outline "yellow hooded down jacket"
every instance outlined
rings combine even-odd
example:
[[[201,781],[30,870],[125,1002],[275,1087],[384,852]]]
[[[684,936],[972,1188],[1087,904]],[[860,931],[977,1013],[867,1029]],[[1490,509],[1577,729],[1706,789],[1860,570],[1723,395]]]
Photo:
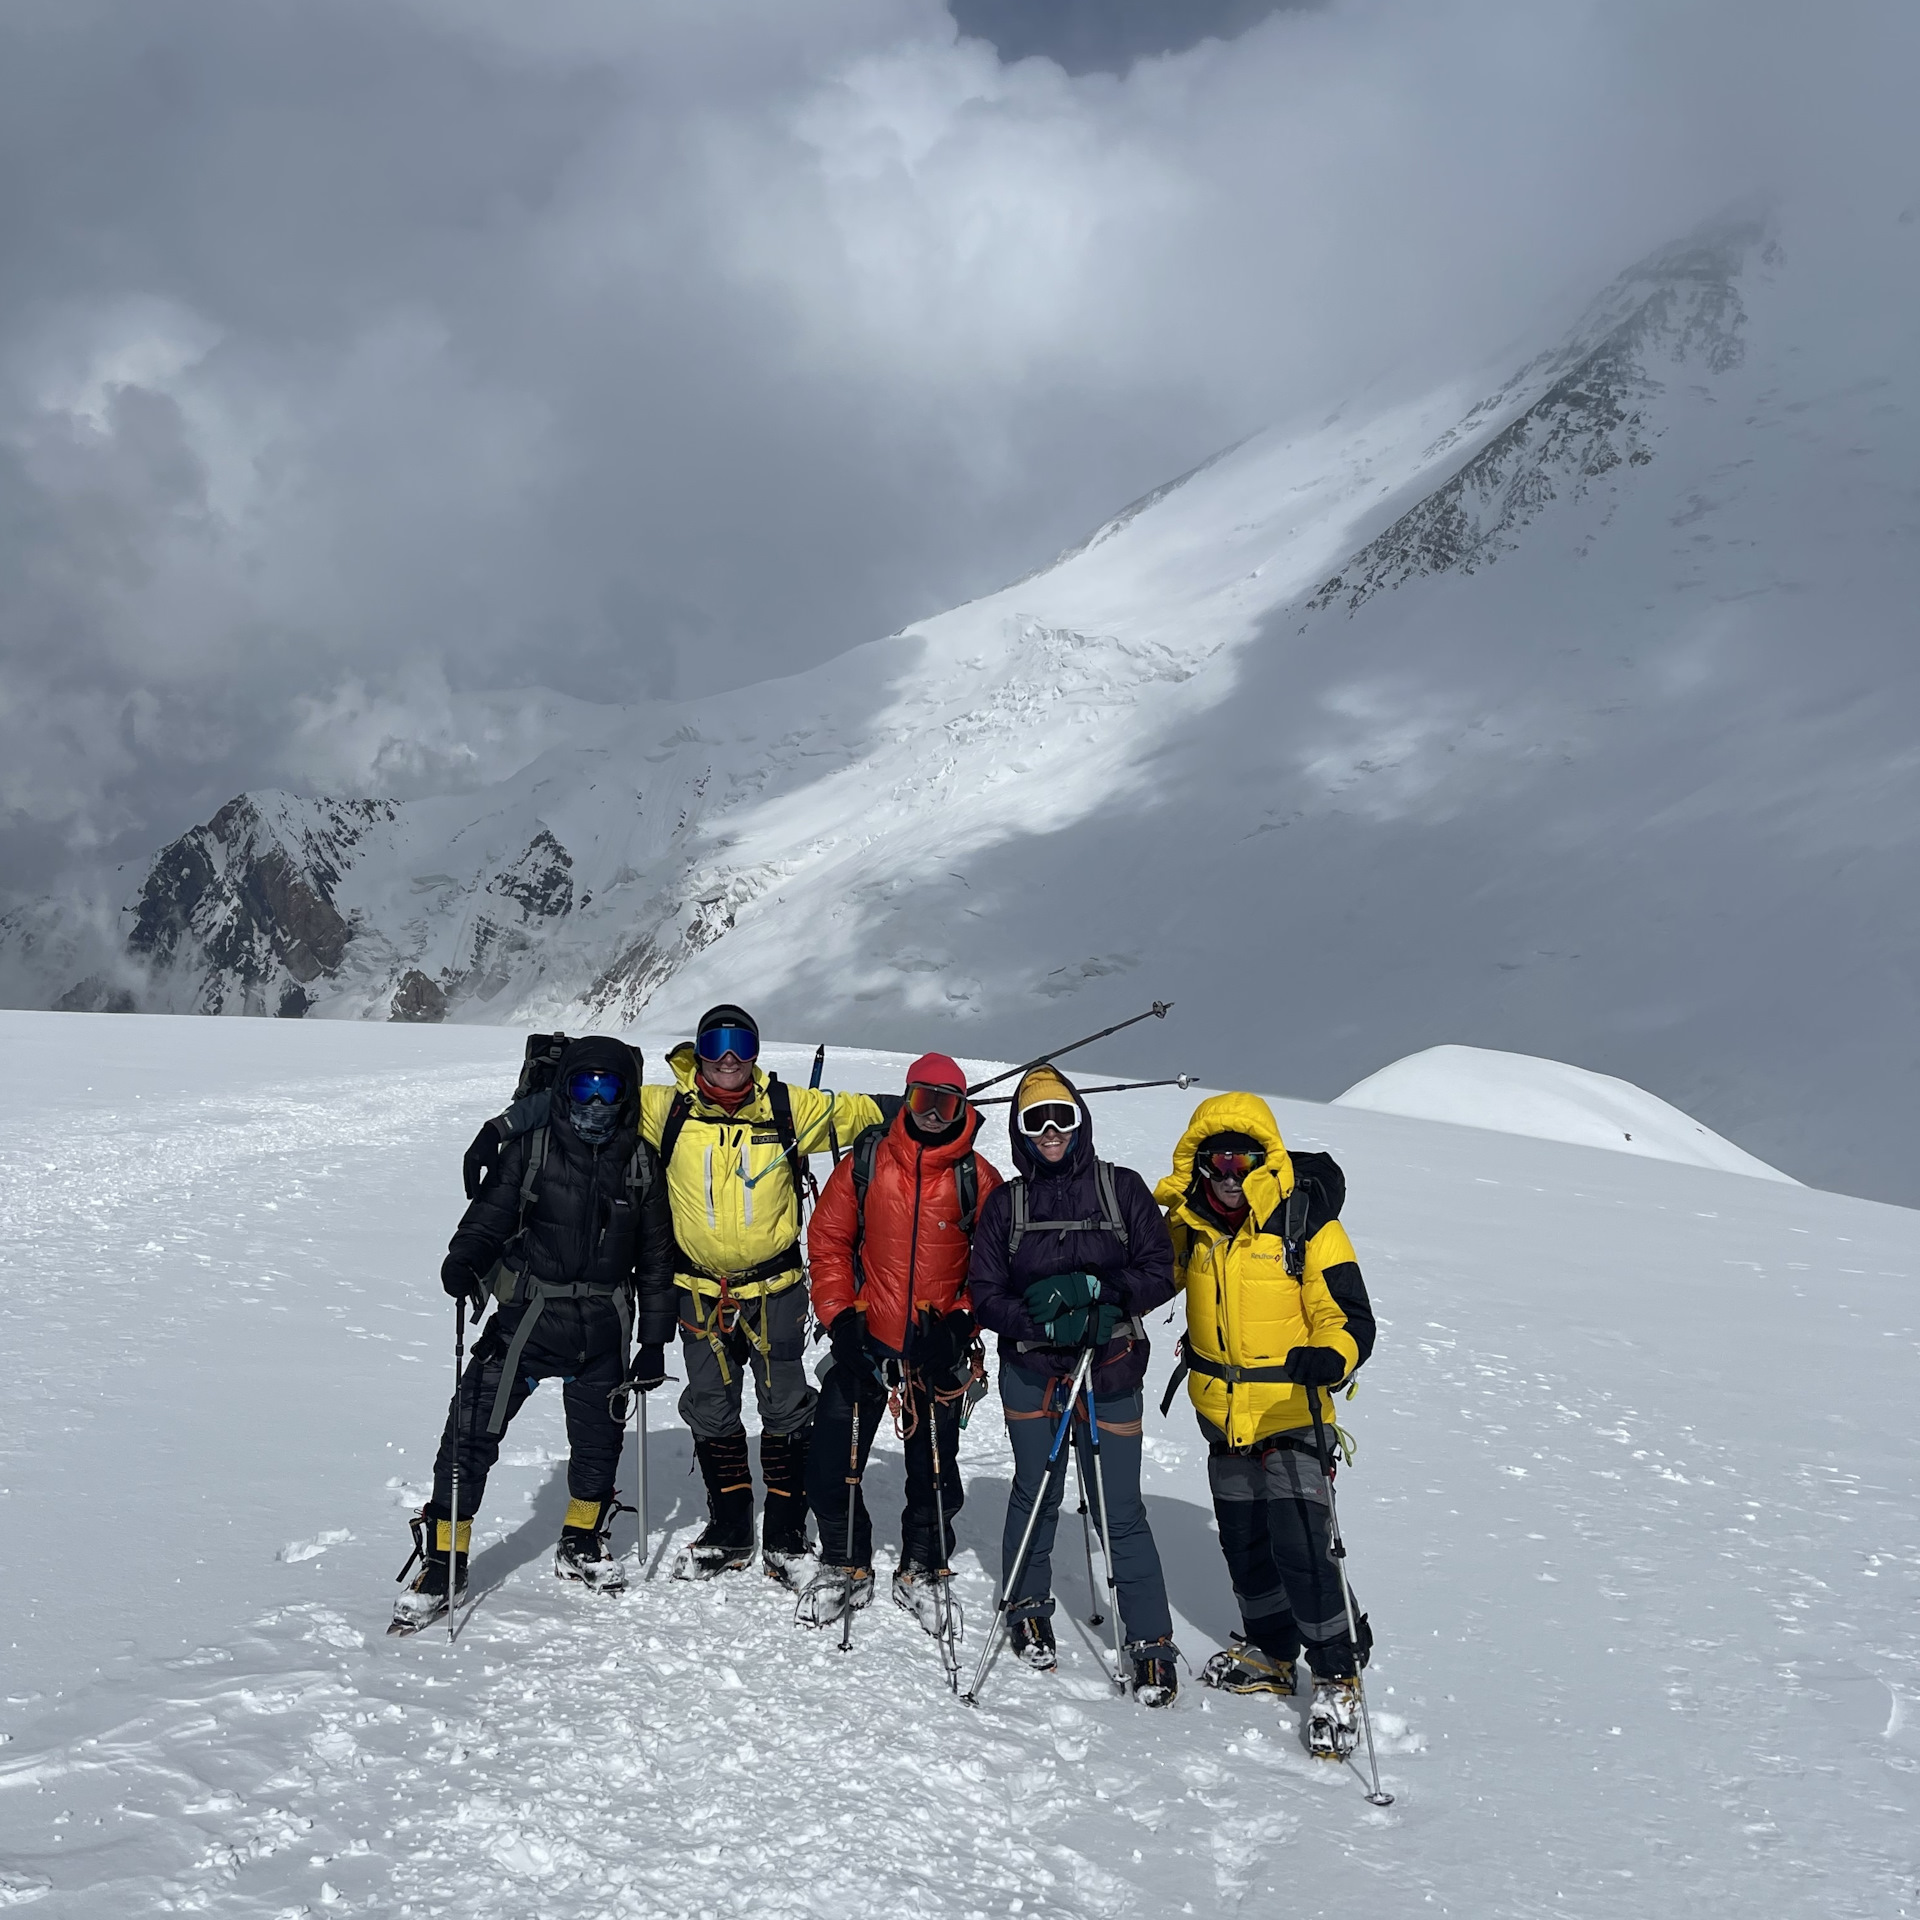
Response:
[[[1312,1182],[1303,1275],[1288,1274],[1281,1225],[1296,1175],[1272,1110],[1256,1095],[1229,1092],[1200,1103],[1175,1151],[1173,1172],[1157,1186],[1155,1198],[1166,1211],[1186,1300],[1189,1394],[1200,1415],[1237,1448],[1251,1447],[1270,1435],[1312,1425],[1306,1389],[1290,1382],[1235,1379],[1207,1368],[1265,1370],[1279,1367],[1296,1346],[1321,1346],[1339,1351],[1353,1372],[1371,1353],[1375,1328],[1353,1246]],[[1225,1131],[1259,1140],[1270,1157],[1242,1183],[1250,1213],[1231,1235],[1194,1202],[1196,1150],[1205,1138]],[[1322,1388],[1322,1411],[1331,1421],[1332,1397]]]
[[[692,1102],[665,1172],[676,1243],[676,1284],[700,1295],[717,1296],[725,1275],[731,1295],[747,1298],[783,1291],[805,1278],[798,1247],[801,1228],[800,1198],[779,1142],[764,1069],[754,1068],[754,1093],[733,1115],[704,1096],[695,1084],[696,1056],[692,1044],[682,1042],[668,1056],[675,1084],[641,1086],[641,1132],[658,1149],[674,1098],[684,1092]],[[880,1108],[869,1096],[789,1086],[797,1148],[802,1155],[826,1152],[834,1135],[844,1150],[860,1132],[884,1119]],[[778,1270],[741,1279],[769,1266]]]

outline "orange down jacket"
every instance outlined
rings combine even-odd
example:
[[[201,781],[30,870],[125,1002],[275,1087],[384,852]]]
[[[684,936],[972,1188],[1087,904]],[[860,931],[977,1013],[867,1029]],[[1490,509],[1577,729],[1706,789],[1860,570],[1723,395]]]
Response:
[[[973,1147],[983,1116],[969,1107],[966,1125],[953,1141],[925,1147],[909,1128],[904,1109],[895,1116],[880,1143],[866,1196],[859,1259],[865,1288],[855,1287],[855,1243],[860,1224],[851,1153],[843,1157],[824,1187],[807,1231],[813,1308],[821,1324],[829,1327],[842,1311],[856,1304],[863,1312],[871,1340],[897,1353],[905,1351],[908,1322],[919,1312],[971,1307],[966,1288],[971,1236],[963,1230],[954,1166]],[[1003,1182],[991,1163],[976,1153],[979,1202]]]

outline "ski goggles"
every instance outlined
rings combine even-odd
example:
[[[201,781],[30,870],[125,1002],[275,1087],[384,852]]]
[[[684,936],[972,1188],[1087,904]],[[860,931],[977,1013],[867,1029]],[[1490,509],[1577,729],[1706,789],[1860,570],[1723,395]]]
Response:
[[[1217,1179],[1238,1181],[1265,1164],[1268,1156],[1264,1150],[1222,1150],[1207,1153],[1202,1159],[1202,1170]]]
[[[907,1086],[905,1096],[906,1109],[915,1117],[929,1119],[942,1127],[950,1125],[960,1117],[965,1105],[965,1092],[952,1086],[915,1083]]]
[[[1080,1123],[1079,1109],[1072,1102],[1044,1101],[1023,1108],[1018,1115],[1018,1123],[1023,1134],[1036,1138],[1049,1128],[1064,1133],[1076,1130]]]
[[[751,1062],[758,1056],[759,1036],[750,1028],[734,1026],[716,1026],[698,1035],[695,1042],[695,1049],[699,1058],[708,1062],[716,1062],[730,1052],[743,1062]]]
[[[597,1101],[610,1106],[618,1105],[626,1091],[624,1078],[616,1072],[604,1070],[579,1070],[568,1077],[567,1090],[570,1101],[582,1106]]]

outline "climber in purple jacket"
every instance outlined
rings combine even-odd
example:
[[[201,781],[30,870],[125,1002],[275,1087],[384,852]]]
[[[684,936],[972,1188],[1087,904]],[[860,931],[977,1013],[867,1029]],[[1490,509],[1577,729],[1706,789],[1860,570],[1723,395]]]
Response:
[[[1170,1703],[1177,1690],[1177,1669],[1165,1583],[1140,1492],[1144,1379],[1149,1351],[1143,1316],[1168,1302],[1176,1290],[1172,1244],[1160,1210],[1138,1173],[1096,1159],[1089,1111],[1069,1080],[1045,1065],[1023,1075],[1011,1106],[1010,1129],[1016,1177],[985,1200],[975,1233],[968,1281],[978,1322],[999,1334],[1000,1389],[1016,1464],[1003,1535],[1003,1579],[1015,1556],[1036,1496],[1048,1492],[1009,1614],[1012,1647],[1027,1664],[1046,1671],[1056,1665],[1050,1559],[1064,1474],[1047,1477],[1047,1458],[1063,1392],[1088,1344],[1098,1356],[1091,1374],[1116,1584],[1136,1697],[1152,1707]],[[1083,1401],[1072,1434],[1084,1480],[1092,1480]]]

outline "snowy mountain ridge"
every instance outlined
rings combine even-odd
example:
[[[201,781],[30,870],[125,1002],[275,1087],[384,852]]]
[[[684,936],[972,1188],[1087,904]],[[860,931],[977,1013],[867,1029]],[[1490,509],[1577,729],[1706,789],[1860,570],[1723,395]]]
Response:
[[[744,999],[770,1029],[890,1046],[1024,1054],[1158,997],[1182,1010],[1135,1049],[1140,1065],[1330,1096],[1386,1063],[1445,1042],[1544,1057],[1633,1082],[1795,1176],[1890,1196],[1920,1196],[1905,1139],[1920,1127],[1920,1094],[1892,1037],[1920,1027],[1920,984],[1890,958],[1920,945],[1920,668],[1906,639],[1920,583],[1910,454],[1920,403],[1908,316],[1920,302],[1920,226],[1864,204],[1842,226],[1813,208],[1731,221],[1627,273],[1578,319],[1427,392],[1246,440],[1132,504],[1041,573],[788,679],[678,706],[542,705],[516,735],[492,708],[486,753],[463,757],[444,727],[430,744],[434,764],[512,767],[474,786],[369,803],[254,795],[125,878],[123,899],[21,909],[0,925],[0,997],[24,1004],[463,1022],[682,1022],[715,999]]]
[[[20,964],[33,949],[74,965],[80,942],[59,946],[45,909],[10,915],[1,935],[17,993],[23,970],[55,1005],[224,1013],[502,1019],[574,1005],[632,1020],[669,978],[784,882],[939,817],[947,850],[1050,827],[1094,804],[1152,748],[1154,696],[1201,673],[1218,652],[1249,641],[1271,608],[1299,597],[1310,612],[1448,567],[1471,572],[1564,487],[1578,493],[1620,461],[1646,462],[1642,420],[1631,404],[1655,391],[1655,359],[1713,370],[1736,358],[1739,304],[1733,281],[1758,231],[1742,227],[1713,244],[1672,250],[1622,278],[1567,338],[1468,407],[1453,389],[1350,428],[1339,419],[1306,436],[1255,435],[1132,503],[1044,571],[796,679],[681,706],[573,711],[573,737],[473,798],[398,802],[245,794],[161,851],[121,910],[121,948],[82,982]],[[1064,722],[1103,762],[1074,796],[1030,792],[1019,743]],[[1411,493],[1416,503],[1355,552],[1350,544],[1383,499]],[[878,688],[893,698],[868,720],[860,712]]]

